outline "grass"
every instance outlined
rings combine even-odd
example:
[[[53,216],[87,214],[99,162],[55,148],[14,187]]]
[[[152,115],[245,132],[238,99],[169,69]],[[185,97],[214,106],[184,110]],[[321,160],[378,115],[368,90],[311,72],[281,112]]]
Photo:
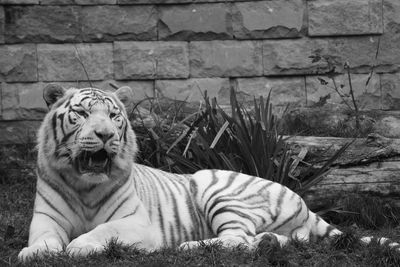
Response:
[[[35,258],[25,266],[400,266],[400,253],[395,253],[387,248],[375,244],[365,247],[358,243],[358,237],[364,234],[389,237],[396,241],[400,241],[400,226],[394,227],[395,223],[374,224],[374,227],[361,223],[366,220],[350,216],[342,225],[353,225],[345,227],[345,235],[330,242],[326,240],[317,241],[306,244],[299,242],[292,242],[284,248],[280,248],[267,240],[261,243],[259,248],[255,251],[250,252],[239,247],[231,249],[225,249],[217,244],[206,245],[196,250],[182,251],[172,248],[167,248],[151,253],[147,253],[131,247],[122,245],[115,241],[110,242],[104,253],[91,255],[85,258],[72,258],[64,253],[49,255],[43,258]],[[19,252],[27,243],[35,190],[35,176],[34,172],[35,160],[32,147],[25,146],[21,147],[4,147],[0,149],[0,266],[24,266],[17,261],[17,256]],[[369,208],[367,221],[377,220],[374,215],[383,216],[375,211],[383,210],[382,204],[375,198],[365,206],[365,199],[359,198],[358,204],[353,200],[343,201],[342,209],[351,208],[349,203],[354,206],[353,209],[361,208]],[[374,229],[370,230],[354,226],[355,224]],[[393,214],[393,210],[389,209],[385,216]]]

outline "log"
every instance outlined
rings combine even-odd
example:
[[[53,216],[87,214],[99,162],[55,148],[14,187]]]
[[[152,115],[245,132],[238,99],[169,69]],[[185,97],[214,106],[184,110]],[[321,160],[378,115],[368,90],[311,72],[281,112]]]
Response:
[[[333,168],[330,173],[325,176],[322,181],[308,190],[303,196],[307,204],[312,208],[319,208],[327,205],[350,193],[365,193],[374,195],[393,200],[400,207],[400,139],[396,139],[386,138],[376,134],[372,134],[366,138],[353,139],[326,137],[295,137],[289,138],[288,142],[295,147],[305,147],[312,153],[311,157],[320,157],[325,150],[324,160],[331,156],[344,145],[351,142],[351,144],[341,157],[333,164]]]

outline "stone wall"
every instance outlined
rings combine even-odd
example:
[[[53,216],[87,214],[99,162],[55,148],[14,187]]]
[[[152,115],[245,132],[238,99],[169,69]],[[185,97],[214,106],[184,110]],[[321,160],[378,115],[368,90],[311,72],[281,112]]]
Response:
[[[201,91],[207,90],[209,95],[218,97],[219,103],[228,103],[230,86],[238,90],[243,100],[250,100],[255,95],[267,95],[272,88],[273,101],[278,107],[290,103],[295,106],[311,106],[321,104],[322,100],[328,103],[340,103],[343,99],[332,89],[333,85],[330,79],[333,70],[338,87],[346,98],[348,94],[348,80],[344,63],[349,63],[356,98],[361,109],[400,109],[400,0],[279,0],[255,1],[225,0],[0,0],[0,143],[17,142],[26,142],[29,135],[34,132],[46,111],[42,96],[42,89],[46,83],[56,82],[68,87],[82,87],[88,85],[88,79],[78,59],[85,65],[89,78],[95,86],[110,90],[109,81],[119,85],[130,85],[138,99],[162,95],[170,98],[194,101],[201,100]],[[321,78],[330,83],[325,85]]]

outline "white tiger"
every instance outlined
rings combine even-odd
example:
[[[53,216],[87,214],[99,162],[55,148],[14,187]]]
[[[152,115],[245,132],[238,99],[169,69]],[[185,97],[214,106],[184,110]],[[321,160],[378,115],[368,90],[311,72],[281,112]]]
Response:
[[[230,171],[216,170],[201,170],[192,175],[172,174],[134,163],[137,150],[136,138],[127,117],[132,107],[133,96],[130,88],[123,87],[112,93],[93,88],[63,90],[59,85],[51,84],[44,88],[44,98],[51,109],[45,117],[38,134],[37,189],[33,216],[30,228],[29,243],[19,254],[19,259],[25,260],[36,254],[41,255],[46,252],[60,251],[64,249],[74,255],[86,255],[91,252],[104,250],[109,239],[116,238],[121,242],[151,251],[162,247],[179,245],[183,248],[194,248],[200,244],[200,240],[206,242],[219,241],[224,246],[235,246],[241,244],[253,250],[264,237],[283,245],[292,239],[307,241],[312,237],[331,237],[342,233],[307,208],[302,198],[284,186],[264,179]],[[399,250],[400,245],[381,237],[380,242]],[[368,244],[373,238],[365,237],[361,240]]]

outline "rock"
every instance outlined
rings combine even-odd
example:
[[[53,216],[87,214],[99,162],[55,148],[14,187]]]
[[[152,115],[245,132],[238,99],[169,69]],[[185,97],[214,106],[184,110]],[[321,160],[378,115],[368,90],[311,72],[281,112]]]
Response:
[[[377,66],[376,71],[379,72],[395,72],[400,70],[400,46],[398,45],[400,42],[400,2],[396,0],[384,0],[383,3],[384,25],[384,34],[380,38],[380,47],[377,61],[379,65]]]
[[[103,80],[113,78],[113,59],[112,44],[108,43],[102,43],[98,44],[38,44],[38,61],[39,81],[62,81]],[[89,77],[86,76],[82,63],[84,65]],[[78,61],[79,57],[81,58],[82,64]],[[79,55],[78,57],[77,51],[79,51]]]
[[[82,17],[81,21],[84,41],[103,41],[126,40],[157,40],[157,12],[155,6],[116,6],[104,5],[102,6],[88,6],[82,8]]]
[[[48,111],[48,107],[43,99],[43,89],[46,85],[46,83],[2,83],[2,99],[1,103],[2,109],[2,120],[42,120]],[[65,88],[76,87],[76,83],[58,83]]]
[[[377,122],[374,126],[374,133],[376,133],[389,138],[400,138],[400,118],[397,118],[393,116],[387,116],[378,121]]]
[[[158,97],[166,97],[175,100],[179,100],[189,102],[204,102],[204,94],[207,90],[207,95],[211,98],[217,97],[219,104],[224,104],[227,99],[229,104],[229,97],[225,100],[226,91],[229,95],[229,91],[230,85],[228,79],[220,78],[201,78],[199,79],[175,80],[157,80],[155,84],[156,93],[158,94]]]
[[[4,28],[5,24],[5,18],[4,9],[1,5],[0,7],[0,44],[3,43],[4,43],[5,27]]]
[[[231,31],[229,6],[226,4],[218,3],[216,4],[177,5],[167,5],[159,7],[159,38],[165,40],[204,40],[227,39],[231,39],[232,37]]]
[[[262,76],[262,56],[261,43],[254,41],[211,41],[207,42],[203,41],[198,41],[189,43],[190,51],[190,63],[191,77],[229,77],[252,76]]]
[[[327,104],[337,104],[344,105],[343,98],[353,109],[354,107],[350,93],[350,87],[347,74],[334,76],[334,83],[331,78],[324,76],[306,76],[307,102],[309,106],[324,106],[320,101],[325,98]],[[385,102],[381,93],[379,74],[374,74],[371,76],[368,74],[351,74],[351,80],[354,96],[359,110],[374,109],[380,109],[384,108],[383,104]],[[335,83],[338,91],[335,90]]]
[[[37,81],[37,56],[36,49],[35,45],[31,44],[22,44],[20,45],[6,45],[0,46],[0,81],[15,82],[30,82]]]
[[[280,1],[275,0],[273,1],[247,2],[233,4],[232,12],[233,28],[235,38],[242,39],[257,38],[255,39],[276,38],[289,38],[300,37],[300,32],[303,24],[304,6],[302,0]]]
[[[142,100],[154,97],[154,81],[123,81],[107,80],[104,81],[94,81],[92,84],[93,87],[109,91],[115,91],[117,90],[114,86],[120,87],[125,86],[129,86],[132,90],[134,97],[134,102],[139,102]],[[78,86],[79,88],[90,87],[87,81],[81,81]]]
[[[238,99],[251,105],[252,105],[255,96],[257,100],[261,95],[266,99],[271,91],[271,103],[276,107],[281,106],[285,106],[290,103],[291,105],[304,106],[306,103],[306,94],[304,78],[300,77],[272,78],[261,77],[256,78],[241,78],[237,79],[237,91]],[[227,97],[229,100],[229,95]]]
[[[80,7],[76,6],[5,6],[6,28],[5,38],[7,43],[26,42],[66,42],[81,41],[81,32],[79,20]]]
[[[8,5],[6,4],[15,5],[30,5],[39,4],[39,0],[0,0],[0,5]]]
[[[313,1],[308,1],[308,12],[309,16],[308,23],[308,31],[310,36],[356,35],[379,34],[383,34],[382,19],[382,0],[354,0],[350,1],[346,0],[337,0],[333,1],[329,0],[317,0]]]
[[[303,39],[287,40],[265,40],[263,43],[263,49],[264,75],[292,75],[315,74],[320,74],[328,72],[332,70],[331,66],[335,67],[335,72],[344,73],[344,63],[348,62],[353,73],[370,73],[372,66],[376,65],[375,55],[378,47],[378,37],[348,37],[346,38]],[[320,60],[316,62],[311,62],[313,57],[319,56]],[[330,65],[321,57],[329,58]],[[388,65],[382,67],[388,68]]]
[[[188,50],[186,42],[114,42],[114,64],[115,78],[119,80],[134,79],[140,79],[187,78],[189,75]]]

